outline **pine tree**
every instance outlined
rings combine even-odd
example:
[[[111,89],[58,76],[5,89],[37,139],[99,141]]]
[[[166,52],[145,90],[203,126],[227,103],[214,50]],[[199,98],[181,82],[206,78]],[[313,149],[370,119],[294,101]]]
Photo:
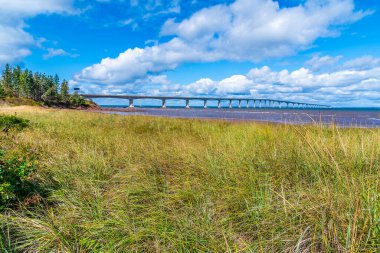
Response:
[[[29,88],[29,98],[31,98],[35,100],[38,100],[36,99],[37,85],[36,87],[33,75],[33,73],[34,72],[30,71],[28,73],[27,81],[27,85]]]
[[[48,89],[42,96],[42,100],[48,103],[53,103],[53,104],[57,102],[58,95],[56,91],[57,90],[54,84],[53,86]]]
[[[13,95],[12,88],[12,68],[8,65],[10,64],[6,64],[5,67],[5,68],[2,74],[2,86],[4,91],[4,95],[7,96],[11,96]]]
[[[60,98],[63,103],[67,103],[68,102],[70,97],[69,93],[69,89],[68,82],[65,80],[63,80],[63,81],[60,88]]]
[[[19,90],[19,96],[22,97],[28,98],[30,94],[28,84],[28,70],[24,70],[20,75]]]
[[[61,102],[68,106],[80,106],[85,104],[86,102],[80,95],[70,95],[68,82],[65,80],[60,84],[58,75],[48,75],[30,71],[28,69],[22,70],[20,66],[13,68],[7,64],[4,69],[0,81],[0,97],[17,97],[30,98],[36,101],[42,101],[46,104],[51,105],[57,104]]]
[[[13,96],[18,97],[19,97],[20,91],[20,80],[21,70],[20,66],[17,66],[14,70],[13,68],[12,76],[12,80],[11,84],[12,86]]]
[[[33,75],[34,85],[34,96],[35,96],[34,100],[39,101],[41,101],[41,97],[43,93],[43,88],[41,75],[37,72]]]

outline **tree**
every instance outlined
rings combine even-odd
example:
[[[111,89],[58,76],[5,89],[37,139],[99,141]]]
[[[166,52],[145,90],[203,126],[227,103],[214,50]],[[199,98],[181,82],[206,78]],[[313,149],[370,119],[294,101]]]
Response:
[[[58,95],[56,91],[57,90],[54,84],[53,86],[48,89],[42,96],[42,100],[45,102],[50,103],[56,103],[58,99]]]
[[[30,71],[28,69],[22,70],[20,66],[13,68],[6,64],[0,79],[0,97],[17,97],[30,98],[36,101],[42,102],[48,105],[56,105],[61,102],[67,106],[79,106],[86,105],[84,98],[78,95],[70,95],[68,82],[64,79],[61,85],[60,83],[58,75],[48,75]]]
[[[21,70],[20,66],[18,66],[14,69],[13,70],[12,75],[12,79],[11,83],[12,87],[13,96],[18,97],[19,97],[20,91],[20,82]]]
[[[22,72],[20,76],[19,89],[19,96],[28,98],[30,95],[30,89],[28,81],[28,74],[29,74],[28,70],[26,70]]]
[[[11,96],[13,95],[12,88],[12,68],[8,65],[10,64],[6,64],[4,70],[2,74],[2,79],[1,84],[3,88],[4,95],[7,96]]]
[[[60,88],[61,88],[60,91],[60,98],[63,103],[65,103],[69,102],[70,95],[69,94],[69,89],[68,82],[65,80],[63,80],[63,81]]]
[[[70,104],[71,106],[75,106],[76,107],[81,106],[86,104],[84,98],[78,94],[72,94],[74,95],[70,96]]]

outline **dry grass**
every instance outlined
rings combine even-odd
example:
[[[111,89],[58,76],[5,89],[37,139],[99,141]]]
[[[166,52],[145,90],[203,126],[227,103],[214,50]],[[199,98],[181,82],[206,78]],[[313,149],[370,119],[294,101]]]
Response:
[[[14,136],[12,140],[15,147],[32,146],[40,153],[39,169],[36,176],[49,191],[49,196],[32,208],[23,202],[17,210],[8,211],[1,216],[3,251],[40,252],[380,252],[380,129],[339,129],[334,127],[277,125],[249,123],[234,124],[224,122],[107,115],[69,110],[49,110],[32,107],[0,108],[1,113],[16,114],[32,121],[32,127]]]

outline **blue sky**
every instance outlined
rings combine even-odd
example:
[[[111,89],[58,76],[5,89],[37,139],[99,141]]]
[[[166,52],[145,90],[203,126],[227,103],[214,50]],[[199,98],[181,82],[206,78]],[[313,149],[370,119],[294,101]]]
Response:
[[[340,106],[380,106],[380,15],[379,11],[380,3],[376,0],[355,1],[351,0],[237,0],[233,1],[177,0],[100,0],[96,1],[78,0],[0,0],[0,64],[11,63],[50,74],[56,73],[69,80],[72,87],[79,87],[85,93],[124,94],[224,96],[260,97],[322,103]]]

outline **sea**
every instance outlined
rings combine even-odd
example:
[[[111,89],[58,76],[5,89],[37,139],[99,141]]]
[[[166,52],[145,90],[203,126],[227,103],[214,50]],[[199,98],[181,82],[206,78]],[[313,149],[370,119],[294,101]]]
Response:
[[[204,119],[214,119],[230,121],[247,121],[266,122],[288,124],[312,124],[335,125],[341,127],[372,128],[380,128],[380,108],[339,108],[317,109],[302,109],[258,108],[220,108],[212,107],[204,108],[200,106],[194,106],[188,109],[177,106],[172,106],[165,108],[161,108],[158,106],[137,106],[134,108],[128,108],[128,106],[112,105],[101,105],[102,110],[98,111],[102,113],[125,115],[140,115],[162,117],[181,118]]]

